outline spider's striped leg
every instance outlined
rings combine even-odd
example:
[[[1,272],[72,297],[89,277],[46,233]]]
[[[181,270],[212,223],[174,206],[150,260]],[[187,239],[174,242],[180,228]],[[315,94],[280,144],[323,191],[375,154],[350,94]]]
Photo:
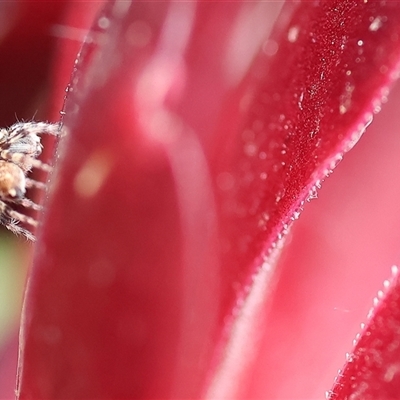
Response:
[[[28,224],[34,227],[38,227],[38,222],[33,218],[25,215],[14,210],[7,204],[6,205],[7,209],[5,210],[6,214],[17,221]]]
[[[16,164],[21,167],[24,171],[28,171],[32,168],[40,169],[46,172],[51,172],[53,167],[43,162],[28,155],[21,153],[17,153],[11,152],[7,150],[0,151],[0,156],[3,160],[12,162]]]
[[[28,130],[32,133],[39,134],[47,134],[55,136],[60,136],[62,132],[61,131],[61,127],[59,123],[53,123],[37,122],[34,122],[30,123],[26,123],[31,125],[31,128]]]
[[[45,183],[29,178],[26,178],[25,184],[26,182],[26,188],[32,188],[42,190],[46,190],[47,186]]]
[[[26,208],[33,209],[31,210],[39,211],[43,210],[43,207],[37,204],[28,198],[24,197],[23,198],[15,199],[14,202]]]
[[[8,134],[11,136],[19,136],[34,135],[47,134],[55,136],[60,136],[62,132],[61,127],[59,123],[54,123],[38,122],[33,121],[29,122],[18,122],[12,125],[8,130]]]
[[[0,201],[0,223],[4,225],[9,230],[16,234],[20,234],[26,237],[30,240],[34,241],[35,239],[34,235],[28,230],[18,225],[19,222],[25,223],[33,227],[37,227],[38,224],[36,220],[30,217],[16,211],[8,204],[1,200]]]
[[[4,223],[3,221],[3,225],[9,230],[13,233],[19,236],[20,235],[24,236],[29,240],[33,242],[36,240],[35,236],[28,230],[18,225],[18,221],[9,220],[11,221]]]
[[[31,162],[32,167],[38,169],[39,169],[46,172],[51,172],[52,170],[52,166],[48,165],[50,164],[45,163],[40,160],[36,159],[32,159]]]

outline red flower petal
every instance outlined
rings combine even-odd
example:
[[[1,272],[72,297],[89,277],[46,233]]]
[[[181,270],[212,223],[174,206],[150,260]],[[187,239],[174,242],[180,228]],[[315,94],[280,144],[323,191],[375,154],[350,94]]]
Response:
[[[16,115],[19,119],[24,118],[28,119],[34,116],[41,118],[37,114],[38,109],[42,109],[47,87],[49,83],[49,72],[56,39],[54,29],[66,7],[67,2],[52,2],[51,6],[44,2],[29,1],[25,2],[1,2],[0,7],[0,94],[2,98],[0,110],[0,127],[14,124]]]
[[[385,281],[385,289],[389,288],[386,294],[382,291],[378,292],[378,297],[374,300],[375,308],[370,311],[370,320],[356,340],[356,344],[353,353],[348,355],[346,364],[343,370],[339,375],[332,390],[328,395],[328,399],[335,400],[340,400],[360,398],[367,400],[378,399],[395,399],[399,397],[400,371],[400,282],[397,268],[394,268],[394,278],[390,287],[390,281]]]
[[[286,5],[269,40],[265,41],[269,28],[264,22],[273,5],[266,3],[203,3],[196,6],[192,3],[134,3],[128,8],[118,1],[97,24],[110,29],[99,37],[99,50],[78,69],[80,82],[74,81],[67,105],[65,123],[71,134],[66,143],[39,248],[28,286],[23,323],[19,389],[21,398],[93,397],[190,398],[210,394],[234,398],[245,386],[246,347],[254,353],[257,343],[254,337],[240,333],[254,331],[254,311],[265,307],[271,259],[265,263],[248,298],[249,281],[318,182],[332,169],[342,152],[358,138],[399,60],[399,5],[332,1],[315,4]],[[261,14],[260,22],[254,30],[254,19]]]
[[[264,327],[248,389],[242,398],[263,398],[267,392],[270,399],[322,399],[326,391],[331,388],[333,379],[345,361],[345,353],[352,351],[352,342],[367,314],[377,290],[386,278],[391,265],[400,263],[398,244],[400,240],[400,217],[399,213],[400,193],[397,170],[400,141],[397,133],[400,120],[397,110],[400,99],[400,86],[398,81],[396,87],[391,91],[388,102],[374,120],[362,139],[344,159],[331,177],[325,182],[317,200],[308,204],[300,219],[295,223],[279,265],[280,273],[267,323]]]
[[[17,367],[17,359],[16,355],[18,351],[18,337],[16,334],[14,338],[4,345],[2,342],[2,345],[0,355],[0,399],[10,399],[14,397],[15,380],[15,376]]]

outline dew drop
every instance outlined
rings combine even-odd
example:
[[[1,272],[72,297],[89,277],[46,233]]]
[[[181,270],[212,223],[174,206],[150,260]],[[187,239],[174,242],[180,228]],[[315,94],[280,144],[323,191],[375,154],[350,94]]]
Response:
[[[331,397],[332,392],[330,389],[329,391],[325,391],[325,395],[326,399],[329,399],[330,395]]]
[[[101,17],[98,21],[98,26],[102,29],[107,29],[109,27],[110,23],[109,19],[105,17]]]
[[[398,363],[393,364],[389,365],[386,371],[384,376],[384,380],[387,382],[391,382],[397,373],[398,374],[400,371],[400,364]]]
[[[373,111],[375,114],[379,113],[381,110],[381,105],[380,101],[375,101],[373,105],[374,108]]]
[[[295,211],[292,216],[293,220],[297,220],[300,216],[301,212],[299,211]]]
[[[302,104],[304,97],[304,92],[302,92],[299,97],[298,102],[298,106],[300,110],[303,110],[303,106]]]
[[[265,42],[264,43],[262,48],[264,53],[268,56],[274,56],[277,52],[279,48],[279,46],[277,42],[273,40],[268,40]]]
[[[84,164],[76,175],[74,181],[74,189],[81,197],[88,198],[95,196],[99,191],[109,176],[114,162],[112,155],[107,152],[108,151],[97,150],[88,157]]]
[[[297,41],[299,33],[299,28],[298,26],[294,26],[290,28],[288,32],[288,38],[289,42],[294,43]]]
[[[386,289],[389,288],[390,285],[390,281],[389,280],[385,280],[383,283],[383,284]]]
[[[248,142],[250,143],[246,143],[244,147],[244,152],[247,156],[251,157],[255,155],[256,154],[258,149],[256,144],[253,142]]]
[[[268,221],[269,221],[270,217],[268,213],[264,212],[263,211],[262,216],[263,220]]]
[[[371,123],[373,119],[373,114],[368,112],[365,116],[365,123],[362,123],[358,124],[357,128],[352,134],[350,138],[347,143],[345,150],[346,152],[352,149],[354,146],[359,140],[367,128]]]
[[[309,197],[308,195],[307,201],[309,202],[314,199],[318,198],[317,188],[315,186],[311,188],[309,192]]]
[[[371,23],[369,27],[369,30],[372,31],[376,31],[381,28],[382,24],[382,20],[380,16],[377,16]]]
[[[380,73],[382,74],[386,74],[388,71],[388,67],[385,65],[381,65],[379,68]]]
[[[347,107],[343,104],[342,103],[339,107],[339,111],[341,115],[345,114],[347,111]]]

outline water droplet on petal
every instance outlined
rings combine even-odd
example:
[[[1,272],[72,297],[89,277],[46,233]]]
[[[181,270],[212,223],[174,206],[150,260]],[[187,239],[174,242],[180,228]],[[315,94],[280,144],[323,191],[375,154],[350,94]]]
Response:
[[[297,41],[299,33],[299,28],[298,26],[294,26],[290,28],[288,32],[288,38],[289,42],[294,43]]]
[[[369,30],[372,31],[377,31],[382,25],[382,20],[380,16],[377,16],[371,23],[369,27]]]

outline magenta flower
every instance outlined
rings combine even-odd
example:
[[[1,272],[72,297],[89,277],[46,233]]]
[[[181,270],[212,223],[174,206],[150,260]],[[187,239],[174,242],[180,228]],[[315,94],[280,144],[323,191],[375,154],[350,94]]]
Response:
[[[383,154],[384,179],[379,175],[377,162],[366,160],[362,149],[337,169],[344,175],[335,189],[328,180],[319,200],[295,223],[306,201],[316,197],[321,184],[364,131],[387,98],[389,86],[397,76],[400,53],[400,3],[332,0],[309,3],[112,2],[97,16],[73,74],[65,104],[63,121],[66,134],[59,146],[57,162],[28,280],[22,316],[17,389],[17,398],[168,398],[172,399],[319,398],[332,387],[335,369],[343,367],[345,351],[354,351],[329,395],[333,399],[399,398],[399,288],[396,276],[373,313],[368,326],[360,330],[374,293],[382,287],[391,265],[397,261],[398,202],[393,165],[400,143],[391,133],[395,130],[396,92],[387,108],[390,118],[375,121],[379,134],[365,139],[366,145]],[[71,57],[77,50],[77,41],[68,41],[82,31],[72,28],[88,26],[99,6],[71,2],[63,4],[48,21],[64,39],[51,82],[58,103],[72,66]],[[351,180],[356,166],[374,176],[373,185]],[[357,189],[369,187],[376,204],[369,205]],[[352,234],[350,222],[357,212],[363,216]],[[353,350],[351,340],[358,330],[362,333]],[[39,5],[27,2],[21,9]]]

